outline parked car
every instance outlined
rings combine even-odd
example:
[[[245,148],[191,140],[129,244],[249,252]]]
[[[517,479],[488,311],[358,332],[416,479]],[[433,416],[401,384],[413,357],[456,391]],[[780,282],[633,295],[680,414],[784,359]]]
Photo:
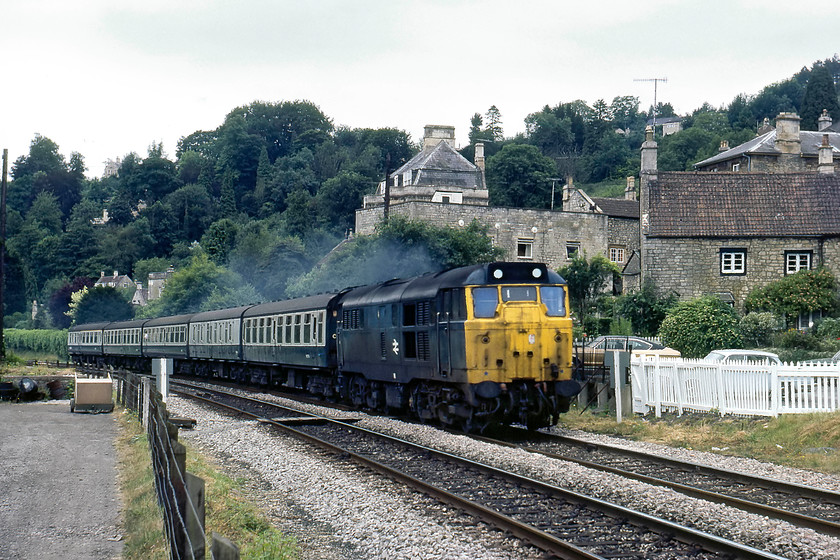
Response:
[[[801,363],[805,364],[832,364],[836,365],[836,364],[840,363],[840,351],[836,352],[831,358],[825,358],[806,360]]]
[[[770,352],[755,350],[733,349],[721,349],[710,352],[704,359],[704,361],[711,362],[718,362],[726,364],[740,363],[755,364],[772,363],[770,364],[782,365],[778,355]]]
[[[681,356],[680,352],[656,342],[635,336],[606,335],[598,337],[587,343],[583,350],[584,363],[588,366],[599,366],[603,364],[605,352],[615,350],[628,351],[635,355],[649,356],[654,355],[671,358],[677,358]]]

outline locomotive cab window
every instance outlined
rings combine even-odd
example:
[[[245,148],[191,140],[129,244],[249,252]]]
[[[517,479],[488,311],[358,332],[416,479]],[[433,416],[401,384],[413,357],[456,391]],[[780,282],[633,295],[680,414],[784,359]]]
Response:
[[[504,302],[517,301],[531,301],[535,302],[537,299],[537,292],[535,286],[503,286],[501,290],[502,292],[502,299]]]
[[[498,292],[496,287],[490,288],[472,288],[473,304],[473,310],[475,318],[491,318],[495,316],[496,308],[498,304]]]
[[[546,307],[546,315],[553,317],[563,317],[566,315],[565,304],[565,291],[563,287],[557,286],[540,286],[540,297],[542,302]]]

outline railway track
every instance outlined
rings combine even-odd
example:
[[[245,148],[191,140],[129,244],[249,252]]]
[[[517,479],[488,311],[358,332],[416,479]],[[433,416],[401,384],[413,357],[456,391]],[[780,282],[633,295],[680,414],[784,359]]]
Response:
[[[500,445],[509,445],[557,459],[574,462],[586,467],[638,480],[650,484],[666,487],[690,496],[738,508],[749,512],[783,520],[833,536],[840,536],[840,494],[823,489],[772,479],[763,478],[739,472],[586,441],[566,436],[530,432],[512,427],[506,431],[504,440],[474,436],[480,440]]]
[[[617,558],[780,558],[774,555],[666,521],[493,467],[354,426],[352,421],[339,421],[290,409],[271,403],[229,392],[184,385],[180,384],[172,389],[238,414],[244,414],[281,429],[344,458],[350,459],[462,510],[545,551],[553,557],[578,559]]]

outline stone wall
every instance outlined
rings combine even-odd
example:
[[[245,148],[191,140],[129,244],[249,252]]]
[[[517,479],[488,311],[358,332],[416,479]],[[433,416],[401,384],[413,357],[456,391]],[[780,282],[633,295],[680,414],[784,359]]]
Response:
[[[566,246],[577,243],[589,258],[600,253],[608,256],[609,244],[626,245],[628,255],[639,247],[638,220],[611,218],[602,214],[484,206],[419,202],[393,205],[390,209],[391,216],[403,216],[410,219],[423,221],[438,227],[463,227],[475,219],[487,227],[494,244],[504,249],[506,260],[526,260],[517,258],[517,244],[521,241],[532,241],[532,255],[530,260],[546,263],[555,269],[568,263]],[[372,234],[383,215],[382,207],[356,210],[356,233],[361,234]]]
[[[785,276],[785,251],[812,251],[812,269],[823,263],[835,276],[840,275],[840,239],[823,240],[808,238],[728,238],[714,239],[658,238],[648,237],[645,241],[645,250],[643,266],[646,282],[651,282],[663,293],[676,292],[683,301],[714,293],[731,293],[739,310],[743,310],[745,300],[751,289],[764,286]],[[720,252],[722,248],[746,249],[746,273],[742,275],[721,274]]]

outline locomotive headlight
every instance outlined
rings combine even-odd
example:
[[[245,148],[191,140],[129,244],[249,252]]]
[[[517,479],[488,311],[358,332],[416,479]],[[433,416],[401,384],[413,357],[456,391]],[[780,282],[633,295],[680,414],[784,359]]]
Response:
[[[541,277],[542,275],[542,270],[538,268],[534,268],[532,271],[532,274],[535,279],[537,279]]]
[[[557,333],[554,338],[554,339],[556,342],[560,342],[562,339],[562,337],[560,333]]]

